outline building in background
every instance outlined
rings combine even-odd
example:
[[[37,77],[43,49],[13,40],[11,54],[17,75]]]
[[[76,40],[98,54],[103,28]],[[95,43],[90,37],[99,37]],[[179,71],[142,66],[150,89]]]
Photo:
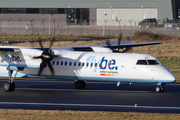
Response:
[[[99,26],[104,24],[113,26],[118,25],[121,21],[121,25],[138,25],[138,22],[145,18],[155,18],[158,20],[162,20],[162,18],[176,19],[180,18],[180,0],[0,0],[0,20],[23,21],[43,21],[55,20],[60,25],[67,25],[65,24],[74,25],[80,25],[78,24],[86,25],[90,25],[94,24]]]

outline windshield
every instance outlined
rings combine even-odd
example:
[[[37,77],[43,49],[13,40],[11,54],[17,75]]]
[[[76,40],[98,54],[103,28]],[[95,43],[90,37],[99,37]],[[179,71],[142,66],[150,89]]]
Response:
[[[159,62],[156,60],[138,60],[137,63],[137,65],[159,65]]]
[[[150,66],[151,65],[159,65],[159,62],[155,60],[147,60]]]

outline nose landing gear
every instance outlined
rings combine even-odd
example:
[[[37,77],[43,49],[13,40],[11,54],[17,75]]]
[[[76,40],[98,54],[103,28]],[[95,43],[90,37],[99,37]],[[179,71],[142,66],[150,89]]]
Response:
[[[155,92],[161,93],[165,90],[163,88],[160,84],[160,86],[157,86],[155,90],[157,91]]]

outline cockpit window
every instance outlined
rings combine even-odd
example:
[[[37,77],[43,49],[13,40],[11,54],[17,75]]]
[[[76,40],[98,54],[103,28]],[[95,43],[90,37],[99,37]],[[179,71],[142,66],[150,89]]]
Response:
[[[138,60],[137,63],[137,65],[148,65],[146,60]]]
[[[159,62],[156,60],[138,60],[137,63],[137,65],[159,65]]]
[[[159,62],[155,60],[147,60],[150,66],[151,65],[159,65]]]

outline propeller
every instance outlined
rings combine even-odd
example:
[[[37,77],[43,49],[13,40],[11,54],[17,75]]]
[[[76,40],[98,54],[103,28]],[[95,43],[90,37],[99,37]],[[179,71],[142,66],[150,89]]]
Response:
[[[42,44],[42,43],[41,39],[38,40],[39,44],[40,45],[43,52],[42,53],[40,56],[34,57],[34,59],[41,59],[42,61],[40,65],[40,67],[39,71],[37,75],[40,76],[40,75],[45,67],[48,66],[51,72],[52,76],[54,76],[54,70],[50,62],[54,57],[58,57],[56,56],[54,56],[51,52],[51,48],[54,41],[54,37],[53,40],[52,40],[48,49],[49,50],[45,50]]]
[[[109,41],[106,42],[107,46],[114,52],[117,53],[121,52],[119,51],[120,49],[120,45],[122,37],[122,33],[119,34],[118,42],[118,46],[117,50],[112,47],[109,42]],[[122,50],[122,53],[127,52],[129,49],[130,51],[130,48],[126,48],[123,52]]]

